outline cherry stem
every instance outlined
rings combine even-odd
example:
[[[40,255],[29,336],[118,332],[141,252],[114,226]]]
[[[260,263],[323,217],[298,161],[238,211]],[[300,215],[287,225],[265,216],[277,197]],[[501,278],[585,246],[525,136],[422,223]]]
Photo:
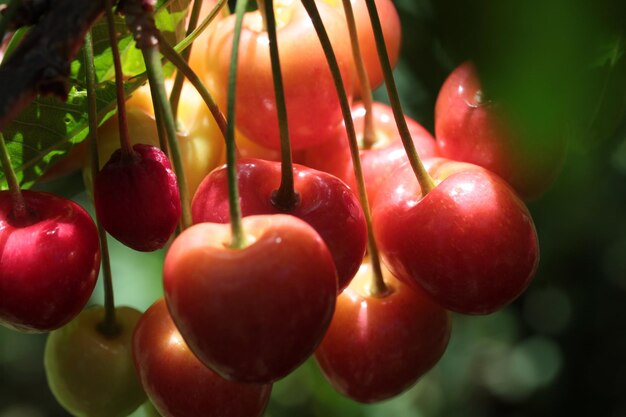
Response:
[[[268,31],[268,14],[272,14],[272,16],[274,12],[273,9],[273,0],[269,0],[270,5],[271,9],[268,9],[266,5],[266,0],[256,0],[258,10],[262,17],[262,30],[264,31]],[[274,26],[275,28],[275,23]]]
[[[182,51],[187,49],[193,42],[208,26],[223,9],[224,5],[227,5],[227,0],[219,0],[211,11],[199,25],[195,29],[176,45],[175,50],[180,53]]]
[[[207,106],[218,126],[224,138],[226,138],[227,130],[227,124],[225,116],[220,110],[214,99],[201,80],[185,60],[184,57],[177,53],[173,47],[167,43],[166,39],[159,33],[158,37],[160,49],[166,59],[176,66],[180,74],[188,79],[196,89]],[[170,104],[171,102],[171,95],[170,97]]]
[[[289,136],[287,113],[277,40],[276,25],[273,4],[273,0],[257,0],[260,6],[264,6],[264,11],[263,16],[268,35],[271,64],[279,127],[279,131],[281,147],[281,182],[279,188],[274,193],[272,197],[272,203],[278,208],[283,211],[291,211],[298,203],[299,197],[294,187],[293,162]]]
[[[237,176],[236,157],[237,150],[235,142],[235,106],[236,80],[239,48],[243,19],[248,4],[248,0],[238,0],[236,6],[236,16],[229,72],[228,91],[227,113],[228,117],[226,141],[226,149],[228,181],[229,201],[232,241],[230,246],[235,249],[240,249],[246,246],[246,239],[242,224],[242,217]]]
[[[117,100],[118,116],[118,121],[120,137],[120,146],[123,159],[130,160],[133,154],[133,150],[130,142],[127,124],[127,118],[125,104],[124,78],[115,27],[113,9],[111,0],[105,0],[105,8],[107,25],[113,58],[115,73],[116,96]]]
[[[362,55],[360,46],[358,40],[358,34],[352,5],[350,0],[342,0],[350,37],[353,58],[357,72],[360,87],[361,99],[365,111],[364,118],[363,143],[363,149],[370,149],[376,141],[376,136],[374,128],[372,108],[373,99],[371,86]]]
[[[89,140],[90,154],[92,161],[91,167],[92,185],[93,187],[99,170],[99,160],[97,140],[98,119],[96,97],[96,79],[94,63],[93,43],[92,38],[91,31],[88,31],[85,37],[85,41],[83,50],[84,56],[84,64],[86,71],[87,97],[89,129]],[[103,271],[104,303],[105,314],[104,319],[97,328],[105,335],[112,336],[118,333],[120,329],[116,319],[112,273],[106,232],[96,215],[96,223],[99,235],[101,250],[101,260]]]
[[[329,38],[314,0],[301,0],[311,19],[325,54],[333,79],[337,91],[348,138],[355,176],[357,181],[358,195],[364,213],[368,234],[368,250],[373,270],[373,285],[371,291],[372,296],[384,296],[389,290],[383,279],[378,248],[374,238],[370,208],[365,186],[354,124],[352,117],[350,105],[341,75],[339,66]]]
[[[159,148],[167,155],[169,155],[169,147],[167,139],[167,133],[165,129],[165,125],[163,115],[161,109],[157,106],[154,105],[154,99],[153,101],[153,106],[155,118],[155,123],[157,130],[157,134],[159,142]],[[150,83],[149,88],[150,86],[151,97],[155,97],[157,93],[155,91],[156,87]]]
[[[375,0],[365,0],[370,17],[380,63],[383,71],[384,79],[387,91],[394,116],[401,138],[408,159],[419,183],[421,188],[422,196],[424,196],[435,187],[435,183],[428,173],[418,155],[405,119],[392,71],[388,54],[385,43],[379,16],[376,7]]]
[[[177,119],[178,107],[184,80],[184,74],[179,70],[176,75],[170,96],[170,104],[175,121]],[[203,0],[194,0],[193,6],[191,12],[187,29],[186,36],[190,35],[194,31],[197,26],[202,5]],[[188,62],[193,45],[186,49],[181,53],[183,61]]]
[[[3,170],[7,183],[12,202],[12,213],[15,219],[20,223],[28,220],[29,214],[25,200],[21,191],[17,177],[12,165],[10,157],[3,134],[0,131],[0,158]]]
[[[164,124],[171,157],[177,177],[182,209],[182,229],[184,230],[192,224],[190,205],[190,201],[182,157],[178,144],[176,133],[176,125],[168,99],[164,84],[164,78],[162,65],[158,46],[146,46],[142,50],[151,90],[155,112],[155,116],[158,115],[156,122]],[[162,137],[160,141],[164,141]]]

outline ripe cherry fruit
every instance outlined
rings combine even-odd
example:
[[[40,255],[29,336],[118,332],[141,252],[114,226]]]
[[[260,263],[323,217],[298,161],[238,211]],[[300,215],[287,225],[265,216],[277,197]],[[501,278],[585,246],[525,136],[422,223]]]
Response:
[[[416,291],[396,279],[384,268],[384,276],[389,291],[384,294],[373,294],[370,285],[372,281],[370,264],[365,262],[351,283],[338,298],[336,309],[330,326],[322,342],[316,351],[315,357],[326,378],[337,391],[356,401],[367,403],[382,401],[400,394],[416,383],[418,379],[438,362],[447,347],[451,328],[451,317],[447,311],[427,298],[421,291]]]
[[[231,229],[229,224],[201,223],[191,226],[175,239],[166,255],[163,274],[166,300],[172,316],[181,334],[194,354],[206,365],[226,379],[245,382],[268,383],[284,377],[308,358],[319,344],[331,320],[337,295],[337,279],[333,260],[325,244],[313,228],[303,221],[293,216],[277,214],[243,217],[243,226],[249,245],[241,249],[231,249]]]
[[[149,145],[158,146],[158,134],[154,117],[141,108],[126,105],[126,115],[129,138],[132,145],[143,143]],[[114,152],[120,148],[119,120],[117,113],[98,127],[97,133],[98,155],[99,162],[98,171],[109,161]],[[92,159],[90,154],[87,153],[89,141],[83,141],[73,149],[85,148],[85,150],[82,161],[82,168],[83,180],[88,191],[93,194]]]
[[[213,169],[224,162],[225,145],[223,136],[212,114],[195,88],[189,81],[185,81],[182,87],[176,122],[178,143],[183,165],[189,195],[193,196],[197,187],[203,178]],[[129,134],[131,143],[144,143],[157,146],[159,145],[151,93],[148,84],[138,89],[127,103],[127,114]],[[115,115],[100,127],[98,139],[100,153],[101,167],[108,160],[113,151],[119,148],[119,128]],[[173,84],[173,80],[165,80],[166,91],[171,91]],[[197,42],[194,42],[194,52]]]
[[[480,165],[501,176],[526,200],[532,200],[544,193],[553,182],[560,171],[567,145],[563,137],[542,138],[530,136],[513,128],[500,103],[492,101],[485,97],[475,66],[470,62],[465,62],[452,72],[442,87],[437,98],[435,113],[435,131],[440,155],[446,158]]]
[[[298,0],[274,1],[277,26],[277,40],[280,57],[292,150],[299,150],[329,140],[343,119],[332,76],[320,43],[307,13]],[[279,129],[273,79],[271,69],[268,35],[264,29],[260,12],[247,12],[244,18],[239,51],[236,98],[237,107],[236,126],[247,138],[269,148],[280,149]],[[209,39],[206,55],[208,61],[206,79],[208,88],[214,93],[217,103],[225,109],[235,17],[232,15],[217,22]],[[352,92],[350,75],[352,60],[345,20],[335,8],[320,2],[318,7],[327,30],[333,34],[333,47],[338,60],[344,82],[348,87],[348,94]]]
[[[181,213],[181,205],[176,178],[169,161],[163,152],[154,146],[139,144],[133,146],[133,153],[125,156],[121,150],[116,151],[98,174],[94,184],[94,196],[97,215],[103,226],[112,236],[133,249],[141,251],[154,251],[164,246],[176,227]]]
[[[522,293],[533,277],[539,261],[539,247],[535,227],[529,211],[510,186],[496,175],[479,166],[436,158],[423,161],[437,186],[424,197],[410,165],[406,162],[395,169],[380,189],[373,211],[374,232],[384,261],[395,276],[413,287],[424,290],[432,299],[449,310],[467,314],[488,314],[505,306]]]
[[[133,354],[137,371],[148,396],[162,417],[253,417],[262,415],[271,394],[271,385],[259,385],[228,381],[222,378],[201,363],[189,349],[176,327],[167,309],[166,303],[161,297],[142,316],[136,328],[133,340]]]
[[[22,331],[33,332],[51,331],[67,323],[82,310],[92,293],[96,282],[100,264],[100,249],[97,229],[89,214],[74,202],[48,193],[22,190],[29,215],[24,219],[18,219],[14,216],[12,199],[8,190],[0,193],[0,324]]]
[[[329,174],[298,165],[294,165],[294,188],[298,194],[298,201],[294,207],[285,210],[274,203],[273,194],[279,187],[281,179],[281,163],[261,160],[246,159],[237,161],[238,183],[240,191],[241,208],[243,216],[262,214],[287,213],[302,219],[315,229],[328,247],[337,269],[340,290],[346,286],[357,271],[365,253],[367,238],[364,215],[357,198],[343,182]],[[205,222],[228,223],[229,216],[227,168],[223,167],[215,170],[205,178],[199,187],[192,202],[192,216],[194,223]]]
[[[381,85],[384,79],[376,47],[375,40],[365,0],[351,0],[358,36],[359,45],[371,88],[376,88]],[[392,69],[397,64],[399,56],[401,40],[401,29],[400,18],[392,0],[375,0],[376,8],[378,12],[386,47]],[[361,96],[362,92],[356,67],[352,65],[351,70],[355,96]],[[324,2],[334,6],[343,14],[342,0],[323,0]]]
[[[352,105],[352,116],[359,144],[362,169],[369,202],[373,203],[380,183],[395,167],[407,158],[393,114],[391,107],[385,104],[374,102],[372,106],[372,115],[375,138],[373,143],[366,148],[363,140],[365,111],[363,104],[359,102]],[[321,145],[304,150],[304,165],[335,175],[346,183],[356,193],[357,187],[348,140],[344,124],[338,131],[336,137]],[[416,121],[405,115],[407,125],[418,154],[422,158],[438,156],[437,148],[434,137],[422,126]]]
[[[132,354],[132,335],[141,313],[133,308],[121,307],[116,308],[117,333],[109,335],[102,332],[98,327],[104,321],[105,312],[103,306],[94,306],[81,312],[77,318],[65,326],[50,333],[46,343],[44,361],[48,383],[52,392],[61,405],[73,415],[85,417],[125,417],[142,404],[146,397],[135,371]]]

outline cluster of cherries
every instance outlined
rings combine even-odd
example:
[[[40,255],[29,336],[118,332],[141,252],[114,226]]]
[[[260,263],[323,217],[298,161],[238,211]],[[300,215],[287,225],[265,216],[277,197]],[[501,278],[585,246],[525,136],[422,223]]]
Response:
[[[162,416],[261,416],[268,402],[272,383],[288,375],[313,354],[330,384],[349,398],[365,403],[385,400],[407,390],[443,356],[451,333],[451,312],[487,315],[509,304],[526,289],[538,266],[539,250],[534,222],[524,202],[542,194],[556,177],[565,148],[540,155],[526,145],[525,137],[510,129],[498,104],[484,99],[474,65],[465,62],[452,73],[443,86],[436,103],[435,137],[413,120],[403,116],[426,174],[419,182],[414,161],[409,161],[391,107],[377,102],[370,109],[354,99],[351,114],[360,136],[366,128],[366,111],[372,115],[373,140],[361,140],[361,165],[371,212],[362,208],[345,126],[332,76],[309,16],[298,1],[281,2],[276,12],[290,139],[295,161],[291,199],[280,194],[285,167],[279,163],[280,133],[266,33],[259,12],[249,12],[244,19],[237,76],[236,119],[239,159],[236,164],[242,236],[233,236],[228,169],[223,165],[223,140],[217,125],[189,85],[184,88],[178,122],[184,120],[179,134],[191,202],[192,225],[175,237],[167,250],[163,274],[165,296],[142,314],[130,308],[117,308],[117,328],[104,334],[99,327],[106,313],[100,306],[82,311],[95,285],[100,263],[99,233],[89,215],[75,203],[49,194],[28,191],[0,193],[0,323],[22,331],[51,331],[44,359],[51,389],[68,411],[83,416],[125,416],[145,400],[144,391]],[[127,102],[134,146],[106,153],[93,187],[97,217],[108,233],[134,250],[152,251],[166,246],[180,222],[181,203],[176,176],[165,154],[155,146],[154,115],[141,90]],[[226,109],[229,62],[236,16],[222,16],[195,42],[190,64],[203,78],[221,108]],[[348,96],[357,98],[363,93],[352,57],[342,5],[338,1],[320,0],[316,4],[330,36]],[[352,0],[361,49],[371,85],[378,86],[383,80],[365,0]],[[399,19],[391,0],[375,0],[392,63],[397,60],[400,42]],[[379,249],[384,265],[370,259]],[[99,350],[87,345],[109,346]]]

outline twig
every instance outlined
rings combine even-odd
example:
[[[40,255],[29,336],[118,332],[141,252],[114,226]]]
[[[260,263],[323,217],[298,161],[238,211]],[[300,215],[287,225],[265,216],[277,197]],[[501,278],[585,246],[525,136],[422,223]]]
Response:
[[[4,129],[38,94],[54,95],[66,101],[69,90],[70,65],[83,43],[85,34],[104,11],[104,0],[56,0],[53,7],[39,19],[36,25],[24,37],[22,42],[0,67],[0,130]]]

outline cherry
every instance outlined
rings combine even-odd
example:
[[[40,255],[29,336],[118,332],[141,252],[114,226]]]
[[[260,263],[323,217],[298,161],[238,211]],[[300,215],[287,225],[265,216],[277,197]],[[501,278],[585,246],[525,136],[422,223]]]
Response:
[[[363,58],[364,64],[369,80],[371,88],[376,88],[382,84],[384,79],[382,70],[376,48],[375,40],[366,4],[364,0],[351,0],[358,36],[359,45]],[[401,28],[399,16],[392,0],[375,0],[376,7],[380,18],[386,47],[389,55],[391,67],[395,67],[398,61],[400,51],[401,37]],[[361,96],[362,89],[359,82],[358,75],[355,65],[352,65],[352,77],[354,84],[354,92],[355,96]],[[333,5],[339,9],[342,14],[345,13],[342,4],[342,0],[322,0],[326,3]]]
[[[548,139],[533,137],[513,128],[500,103],[492,101],[485,96],[475,66],[470,62],[465,62],[453,71],[442,86],[437,99],[435,113],[435,128],[437,143],[441,156],[451,159],[473,163],[485,167],[505,179],[526,200],[535,199],[547,190],[560,171],[565,155],[567,144],[563,138],[557,137]]]
[[[22,194],[29,212],[28,218],[19,219],[14,216],[11,195],[7,190],[0,193],[0,324],[25,332],[45,332],[61,327],[77,315],[86,304],[94,289],[100,265],[100,249],[97,229],[89,214],[73,201],[47,193],[22,190]]]
[[[194,194],[200,182],[212,169],[224,163],[225,155],[224,138],[207,107],[193,86],[186,80],[182,90],[177,117],[179,146],[184,160],[185,170],[190,195]],[[154,139],[150,144],[158,145],[151,94],[147,84],[137,90],[127,103],[128,118],[131,119],[135,113],[140,112],[147,114],[152,126],[146,126],[153,134]],[[258,158],[267,160],[280,161],[280,149],[268,148],[249,139],[236,128],[235,136],[239,158]],[[110,142],[115,144],[115,148],[111,148],[107,157],[119,146],[119,135],[116,120],[114,125],[109,118],[100,129],[108,125],[106,132],[108,136],[115,135],[117,140]],[[136,137],[142,137],[141,131],[134,135],[134,130],[143,128],[136,125],[135,120],[129,120],[129,130],[131,141]],[[293,160],[298,163],[302,160],[304,151],[295,151],[293,155]],[[165,84],[168,91],[173,83],[167,79]],[[195,44],[190,59],[194,58]],[[147,118],[145,116],[136,121],[141,122]]]
[[[363,263],[358,273],[350,284],[339,297],[331,324],[322,342],[316,351],[315,357],[326,378],[337,391],[353,400],[365,403],[382,401],[400,394],[409,388],[441,358],[447,346],[451,328],[450,314],[419,291],[414,290],[396,279],[385,269],[384,274],[388,289],[387,294],[373,294],[370,287],[372,273],[369,263]]]
[[[306,11],[298,1],[275,1],[278,43],[283,79],[291,144],[293,150],[299,150],[329,140],[343,119],[331,73],[314,29]],[[237,105],[236,126],[247,138],[264,146],[276,149],[280,148],[279,129],[273,80],[271,70],[268,35],[263,28],[260,12],[249,12],[244,18],[239,49],[236,101]],[[232,48],[235,16],[231,15],[216,23],[207,48],[207,85],[222,108],[226,108],[226,104],[230,57]],[[328,31],[335,34],[333,47],[338,58],[344,83],[351,86],[350,74],[352,61],[345,21],[337,9],[321,2],[318,6]]]
[[[210,36],[213,29],[213,23],[222,18],[224,14],[220,12],[215,17],[211,25],[208,26],[194,41],[189,58],[189,65],[196,73],[201,75],[206,72],[206,66],[211,64],[207,60],[207,48]],[[199,23],[204,20],[214,8],[218,1],[216,0],[203,0],[198,20]],[[223,7],[222,12],[225,10]]]
[[[352,105],[352,115],[359,142],[362,169],[369,201],[373,203],[380,183],[392,169],[407,158],[393,115],[391,107],[382,103],[374,102],[372,108],[372,114],[375,133],[375,141],[369,148],[365,148],[363,137],[365,110],[363,104],[359,102]],[[345,182],[356,192],[357,188],[345,127],[343,125],[335,138],[321,145],[310,148],[304,151],[304,164],[312,168],[331,173]],[[405,116],[408,128],[418,153],[422,158],[438,156],[438,150],[433,136],[417,122],[409,117]]]
[[[158,146],[159,144],[157,131],[154,117],[143,109],[138,107],[126,105],[126,115],[129,138],[132,145],[139,144],[144,144]],[[97,134],[98,155],[99,163],[98,170],[104,167],[111,157],[120,147],[119,119],[117,113],[98,127]],[[88,141],[84,141],[73,149],[85,149],[82,161],[82,169],[83,179],[87,189],[93,194],[92,159],[88,153]],[[68,157],[72,157],[71,152]]]
[[[210,111],[193,85],[187,81],[183,84],[177,116],[178,133],[177,137],[183,161],[189,195],[193,196],[202,179],[215,168],[223,163],[225,159],[225,148],[223,135]]]
[[[224,138],[212,114],[193,85],[189,81],[185,81],[182,86],[177,115],[177,137],[184,168],[188,193],[192,196],[203,178],[212,170],[224,162]],[[139,88],[127,103],[127,112],[129,135],[132,144],[143,143],[158,146],[159,144],[153,105],[148,84]],[[119,148],[119,130],[115,116],[100,127],[98,139],[100,153],[101,167],[108,160],[113,151]],[[170,80],[165,80],[165,86],[168,92],[172,89],[174,83]],[[194,58],[195,47],[190,58]]]
[[[242,159],[251,159],[249,158],[268,160],[270,161],[281,162],[281,154],[280,150],[265,147],[247,138],[237,130],[235,136],[237,147],[238,157]],[[292,159],[294,163],[305,164],[304,161],[306,150],[292,151]]]
[[[288,213],[305,221],[317,231],[328,247],[337,269],[339,280],[339,289],[343,289],[350,281],[358,269],[365,252],[367,239],[366,228],[363,212],[356,197],[345,184],[338,179],[328,174],[298,165],[294,165],[294,187],[299,196],[296,206],[286,210],[273,203],[273,193],[279,187],[281,178],[281,165],[276,162],[249,159],[237,161],[238,183],[241,195],[242,216],[246,216],[259,214]],[[192,202],[192,217],[195,224],[204,221],[223,223],[229,222],[228,188],[227,171],[225,167],[213,171],[201,184]]]
[[[99,330],[99,325],[103,322],[105,314],[103,306],[94,306],[81,312],[76,319],[65,326],[50,333],[46,343],[44,358],[44,364],[49,387],[60,404],[73,415],[89,417],[125,417],[142,404],[146,398],[135,371],[132,355],[132,334],[142,313],[129,307],[118,307],[115,314],[117,321],[118,332],[109,336]]]
[[[467,314],[488,314],[505,306],[522,293],[534,275],[539,261],[539,248],[535,227],[528,209],[506,182],[486,169],[470,164],[434,158],[423,161],[437,186],[423,197],[410,165],[405,163],[396,168],[381,187],[373,212],[374,231],[383,259],[394,275],[415,288],[421,288],[435,301],[450,310]]]
[[[94,196],[97,215],[105,229],[114,237],[129,247],[141,251],[152,251],[163,247],[175,229],[181,213],[181,206],[176,179],[168,159],[162,151],[154,146],[139,144],[133,146],[133,153],[125,156],[121,150],[116,151],[98,174],[94,184]]]
[[[243,217],[243,226],[249,245],[241,249],[230,248],[231,230],[228,224],[202,223],[191,226],[175,239],[166,255],[164,266],[164,287],[167,304],[180,333],[196,356],[206,365],[226,379],[246,382],[267,383],[280,379],[292,371],[311,355],[321,340],[330,322],[336,301],[337,279],[333,260],[324,242],[310,225],[292,216],[277,214]]]
[[[144,314],[137,325],[133,340],[133,352],[136,368],[142,383],[153,405],[163,417],[253,417],[262,415],[271,394],[271,385],[259,385],[228,381],[222,378],[201,363],[189,349],[174,324],[162,297],[154,303]]]

